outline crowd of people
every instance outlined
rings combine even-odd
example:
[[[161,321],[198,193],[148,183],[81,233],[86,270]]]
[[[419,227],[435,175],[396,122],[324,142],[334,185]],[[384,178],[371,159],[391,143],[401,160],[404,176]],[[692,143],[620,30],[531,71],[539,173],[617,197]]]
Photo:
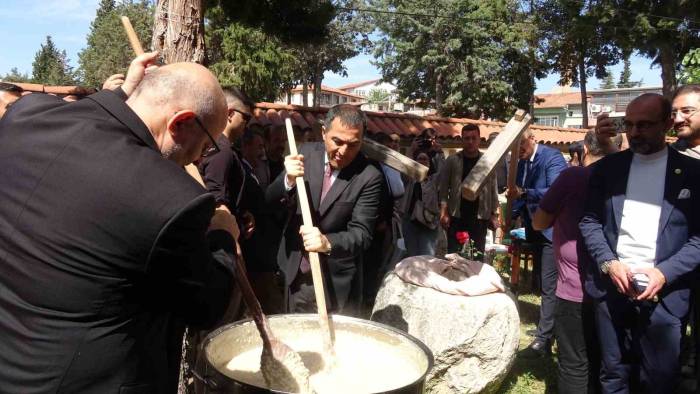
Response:
[[[127,74],[111,77],[100,92],[71,103],[46,94],[23,95],[16,85],[0,82],[0,272],[0,384],[5,392],[176,392],[186,326],[195,349],[190,362],[197,364],[197,339],[213,328],[241,319],[245,313],[234,276],[246,275],[267,313],[315,312],[317,308],[307,253],[320,254],[329,311],[366,317],[383,278],[402,257],[436,254],[440,232],[446,233],[447,253],[461,249],[456,233],[468,232],[481,256],[485,251],[487,232],[502,229],[506,214],[522,225],[534,258],[534,285],[542,296],[539,321],[531,343],[521,357],[547,357],[557,342],[560,393],[674,392],[681,378],[681,341],[695,305],[696,269],[700,261],[700,181],[700,85],[680,86],[672,101],[655,94],[643,94],[629,103],[621,131],[605,113],[571,150],[569,163],[559,150],[538,143],[530,130],[521,135],[519,156],[504,159],[473,201],[462,198],[461,185],[482,155],[480,127],[469,122],[461,130],[461,151],[446,157],[433,128],[424,129],[411,143],[407,155],[428,168],[428,175],[420,183],[361,153],[362,141],[367,138],[399,151],[399,135],[367,134],[367,117],[358,106],[343,104],[329,109],[322,124],[293,129],[300,146],[298,155],[288,155],[285,126],[264,126],[254,120],[253,104],[239,87],[222,88],[206,68],[186,62],[154,67],[155,52],[134,59]],[[307,187],[314,225],[304,225],[296,191],[301,178]],[[516,187],[506,187],[508,160],[517,160]],[[194,162],[205,188],[181,169]],[[502,212],[499,193],[514,201],[511,212]],[[669,146],[665,134],[674,129],[678,140]],[[237,258],[244,260],[245,272],[235,270]]]

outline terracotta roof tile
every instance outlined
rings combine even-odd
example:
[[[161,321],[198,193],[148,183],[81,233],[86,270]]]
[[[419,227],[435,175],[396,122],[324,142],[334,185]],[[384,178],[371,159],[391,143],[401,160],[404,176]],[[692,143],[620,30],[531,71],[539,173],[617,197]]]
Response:
[[[92,88],[88,88],[79,86],[52,86],[39,84],[27,83],[17,83],[13,82],[11,83],[20,87],[25,91],[34,92],[40,92],[61,95],[73,95],[82,96],[91,94],[96,92],[96,90]]]
[[[360,82],[348,84],[337,87],[337,89],[342,90],[348,90],[367,85],[376,83],[377,82],[381,81],[381,79],[374,79],[372,80],[362,81]]]
[[[365,97],[354,94],[335,88],[324,85],[321,85],[321,91],[333,93],[343,96],[350,97],[362,100],[365,100]],[[302,92],[303,90],[302,86],[297,86],[290,91],[295,92]],[[313,91],[313,85],[308,86],[309,92]]]
[[[562,108],[571,105],[581,104],[581,95],[578,91],[574,93],[560,93],[540,94],[536,95],[536,99],[535,108],[541,109],[544,108]]]
[[[485,141],[492,132],[500,132],[506,123],[500,122],[459,118],[443,118],[432,116],[423,117],[406,113],[385,113],[365,111],[368,117],[368,131],[373,133],[380,132],[389,134],[396,132],[405,137],[417,135],[425,128],[431,127],[438,131],[439,138],[459,138],[463,126],[470,123],[480,125],[480,137]],[[304,123],[309,124],[322,120],[328,108],[315,109],[301,106],[266,103],[257,103],[254,114],[259,124],[282,124],[285,116],[291,116],[292,122],[304,127]],[[573,142],[583,140],[586,130],[532,125],[530,127],[538,142],[555,145],[569,144]]]
[[[433,116],[423,117],[406,113],[389,113],[365,111],[368,117],[368,128],[369,132],[398,133],[406,137],[416,135],[426,128],[431,127],[437,130],[439,138],[459,138],[462,126],[471,123],[479,125],[482,139],[487,139],[490,133],[501,131],[506,123],[459,118],[441,118]],[[329,108],[320,108],[316,109],[300,106],[269,103],[256,103],[253,113],[256,122],[264,126],[272,124],[278,125],[283,124],[286,117],[291,117],[293,123],[303,127],[310,126],[317,122],[321,122]],[[538,142],[552,144],[567,144],[582,140],[586,130],[532,125],[529,127],[534,133]],[[63,95],[75,95],[82,96],[94,93],[94,89],[75,86],[48,86],[37,84],[15,83],[26,91],[41,92]],[[581,98],[578,93],[555,95],[553,96],[575,96]]]

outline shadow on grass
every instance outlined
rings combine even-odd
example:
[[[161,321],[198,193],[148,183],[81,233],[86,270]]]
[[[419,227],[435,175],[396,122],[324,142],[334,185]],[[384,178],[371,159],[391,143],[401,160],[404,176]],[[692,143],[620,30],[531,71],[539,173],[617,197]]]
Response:
[[[532,359],[526,359],[517,356],[508,375],[497,392],[503,394],[556,393],[557,389],[557,366],[555,356]],[[520,347],[521,351],[529,345],[533,338],[526,335],[526,329],[535,328],[539,320],[540,302],[540,297],[530,292],[529,286],[523,285],[521,281],[521,286],[519,286],[518,305],[521,327]]]
[[[497,392],[500,394],[552,393],[557,393],[557,367],[553,357],[540,358],[534,359],[524,359],[516,356],[516,359],[508,375]]]
[[[532,324],[537,325],[538,321],[539,321],[540,307],[538,300],[534,297],[524,297],[521,295],[518,299],[518,311],[521,323],[522,324]]]

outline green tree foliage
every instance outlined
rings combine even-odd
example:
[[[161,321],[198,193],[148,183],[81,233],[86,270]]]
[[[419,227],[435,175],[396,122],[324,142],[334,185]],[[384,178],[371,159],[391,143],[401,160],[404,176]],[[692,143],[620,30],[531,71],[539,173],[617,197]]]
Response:
[[[369,35],[374,29],[368,14],[354,11],[364,3],[359,0],[336,0],[337,13],[327,26],[327,35],[318,43],[312,44],[308,43],[300,45],[291,44],[289,48],[295,55],[306,72],[301,77],[301,83],[310,84],[314,86],[313,106],[318,107],[320,100],[320,92],[324,73],[328,71],[347,77],[347,72],[344,61],[349,59],[368,49],[371,45]]]
[[[21,83],[26,82],[31,82],[31,79],[28,74],[24,73],[22,73],[18,70],[19,69],[15,67],[11,69],[9,73],[5,74],[2,78],[0,78],[2,81],[9,82],[19,82]]]
[[[226,17],[221,7],[215,6],[206,10],[206,19],[205,36],[209,66],[223,86],[232,85],[242,88],[254,101],[275,101],[280,95],[283,90],[292,88],[301,79],[302,69],[297,59],[291,51],[283,46],[279,39],[266,33],[259,28],[249,27],[244,26],[240,23],[230,23]]]
[[[631,0],[601,0],[601,3],[607,4],[607,13],[610,17],[608,27],[616,32],[618,45],[627,50],[636,50],[643,55],[653,59],[653,63],[660,66],[664,95],[670,97],[677,84],[676,72],[684,56],[693,48],[700,47],[700,9],[696,1],[680,0],[649,1]]]
[[[385,103],[389,101],[391,97],[390,93],[383,89],[373,89],[369,91],[367,97],[367,101],[372,104]]]
[[[619,81],[617,85],[618,88],[631,88],[641,86],[641,81],[632,81],[631,76],[632,78],[631,63],[628,55],[624,60],[623,70],[621,72]]]
[[[112,74],[125,73],[134,55],[121,23],[120,16],[125,15],[129,18],[142,44],[150,43],[153,27],[153,7],[150,1],[141,1],[125,0],[116,4],[114,0],[102,0],[92,23],[87,39],[87,46],[79,54],[79,72],[83,84],[94,87],[101,87],[103,82]]]
[[[227,23],[239,23],[244,26],[259,28],[284,42],[291,43],[297,43],[318,42],[324,38],[327,32],[326,28],[328,23],[334,16],[335,9],[331,1],[305,0],[240,0],[236,1],[226,0],[209,0],[206,8],[220,7]]]
[[[207,52],[210,66],[222,84],[237,85],[246,91],[253,99],[272,101],[299,84],[321,86],[324,72],[329,71],[341,74],[345,73],[344,61],[356,55],[369,45],[368,35],[372,28],[367,17],[362,17],[351,11],[339,9],[329,24],[324,26],[325,35],[316,37],[313,42],[300,43],[298,39],[290,40],[285,33],[276,36],[257,27],[245,26],[241,23],[231,23],[224,5],[207,8],[206,18],[207,22],[206,29]],[[357,0],[341,0],[334,3],[339,6],[350,8]],[[317,104],[321,93],[317,92],[314,96]],[[295,6],[287,3],[286,7]]]
[[[599,2],[590,0],[575,1],[565,0],[541,0],[537,7],[542,24],[545,28],[544,40],[545,44],[545,52],[549,54],[553,69],[560,74],[560,84],[570,84],[580,87],[582,108],[587,108],[587,85],[588,79],[594,76],[600,79],[604,78],[609,74],[607,67],[617,63],[622,55],[621,51],[615,43],[613,31],[606,28],[604,8]],[[583,111],[583,128],[588,127],[587,111]]]
[[[606,69],[606,74],[600,86],[600,89],[613,89],[617,87],[614,81],[614,78],[611,71],[608,69]]]
[[[444,116],[464,116],[476,118],[483,116],[501,119],[509,118],[516,107],[527,108],[533,91],[532,64],[531,54],[526,40],[529,24],[517,23],[518,5],[515,1],[440,0],[419,0],[407,2],[399,2],[392,0],[369,0],[373,9],[391,11],[387,13],[375,13],[374,19],[383,36],[376,42],[375,56],[384,80],[395,81],[401,100],[435,103],[438,113]]]
[[[57,48],[50,36],[47,36],[45,42],[36,54],[35,59],[32,65],[32,82],[41,84],[52,85],[71,85],[75,83],[75,77],[73,69],[69,64],[65,50],[62,51]]]
[[[700,48],[695,48],[687,53],[684,58],[682,62],[682,66],[679,81],[682,84],[700,84]]]
[[[281,86],[293,78],[293,73],[297,60],[289,51],[281,47],[277,40],[265,34],[259,29],[247,27],[234,23],[210,33],[220,39],[220,57],[217,62],[211,64],[210,68],[217,77],[222,85],[233,85],[243,88],[252,99],[258,101],[274,101],[279,97]]]

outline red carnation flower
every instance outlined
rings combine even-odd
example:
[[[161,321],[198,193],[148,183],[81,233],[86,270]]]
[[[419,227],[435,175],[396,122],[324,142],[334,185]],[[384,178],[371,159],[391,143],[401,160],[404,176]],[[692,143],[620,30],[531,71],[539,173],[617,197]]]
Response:
[[[470,238],[469,235],[469,233],[465,231],[460,231],[462,232],[456,232],[455,236],[457,240],[458,243],[463,245],[464,244],[468,242]]]

